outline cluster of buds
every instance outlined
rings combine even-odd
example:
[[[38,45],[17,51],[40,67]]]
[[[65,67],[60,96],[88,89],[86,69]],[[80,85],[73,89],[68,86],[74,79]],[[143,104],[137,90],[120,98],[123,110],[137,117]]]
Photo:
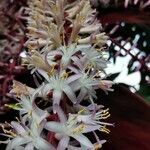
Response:
[[[112,124],[104,122],[104,119],[106,119],[110,116],[109,109],[104,109],[102,105],[97,105],[96,103],[97,99],[96,90],[100,88],[106,92],[114,90],[111,88],[113,81],[103,80],[106,74],[104,73],[108,63],[104,51],[106,42],[108,37],[103,33],[101,31],[101,25],[95,16],[97,11],[91,9],[89,0],[77,0],[71,3],[66,0],[29,0],[28,4],[29,6],[25,12],[29,14],[27,18],[28,23],[27,26],[28,31],[27,35],[28,39],[25,44],[28,50],[24,59],[24,64],[30,69],[36,80],[37,88],[30,87],[14,80],[13,89],[9,92],[15,96],[18,103],[6,105],[9,107],[19,111],[20,118],[16,121],[12,121],[10,125],[13,130],[9,131],[4,129],[4,135],[8,137],[6,150],[17,149],[29,149],[33,150],[35,148],[41,150],[63,150],[67,149],[72,150],[80,149],[91,150],[101,148],[105,140],[100,140],[97,134],[100,131],[107,133],[109,133],[107,126],[112,126]],[[89,133],[94,136],[95,142],[91,141],[87,134]],[[39,104],[44,103],[45,107]]]

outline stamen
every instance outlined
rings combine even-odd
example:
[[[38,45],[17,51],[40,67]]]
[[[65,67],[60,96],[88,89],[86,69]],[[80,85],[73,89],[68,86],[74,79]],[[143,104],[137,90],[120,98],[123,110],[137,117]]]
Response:
[[[77,127],[74,129],[73,130],[73,134],[79,134],[84,130],[85,126],[83,123],[81,124]]]
[[[110,131],[107,127],[106,129],[106,125],[104,126],[103,127],[99,129],[99,131],[104,132],[108,134],[110,133]]]
[[[98,150],[103,146],[98,143],[97,143],[95,144],[94,145],[94,150]]]
[[[68,78],[69,74],[69,72],[64,71],[61,76],[61,77],[59,78],[64,79]]]
[[[49,70],[48,74],[50,77],[55,74],[55,66],[57,65],[53,64],[51,67],[50,72]]]
[[[18,122],[21,123],[21,122],[18,117],[15,117]]]
[[[31,117],[32,115],[32,111],[31,109],[28,113],[28,116]]]
[[[108,111],[110,110],[108,109],[101,111],[97,113],[96,114],[96,119],[108,119],[106,118],[110,117],[110,113]]]
[[[12,109],[16,110],[20,109],[20,103],[16,103],[18,104],[5,104],[4,106],[9,108]]]
[[[8,136],[15,137],[18,135],[14,133],[10,130],[6,130],[3,125],[0,124],[1,127],[4,133],[6,133],[6,137],[8,133]]]
[[[78,115],[82,114],[85,110],[85,108],[82,108],[78,113]]]

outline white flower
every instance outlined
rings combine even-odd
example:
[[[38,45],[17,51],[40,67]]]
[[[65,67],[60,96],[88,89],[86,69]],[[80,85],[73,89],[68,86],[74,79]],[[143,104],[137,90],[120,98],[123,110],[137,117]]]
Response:
[[[80,50],[77,46],[76,44],[72,44],[70,45],[66,47],[66,46],[58,48],[62,51],[62,54],[63,52],[61,62],[63,67],[68,67],[66,66],[70,65],[70,61],[71,61],[74,54]]]
[[[19,103],[18,103],[15,105],[14,106],[10,104],[9,106],[9,104],[5,106],[12,107],[14,109],[19,111],[20,119],[21,119],[23,124],[25,124],[28,120],[28,124],[30,124],[34,122],[34,123],[39,124],[40,124],[42,120],[43,120],[48,116],[48,112],[41,109],[37,107],[34,101],[33,97],[23,95],[19,98],[21,99],[17,99]]]
[[[108,61],[103,58],[103,55],[101,51],[94,49],[96,48],[91,47],[91,45],[83,45],[81,48],[81,50],[84,56],[81,58],[81,62],[86,66],[90,66],[96,69],[102,70],[107,67]]]
[[[61,98],[62,100],[63,94],[67,94],[66,95],[72,102],[73,103],[75,104],[77,101],[75,93],[71,87],[72,82],[73,82],[79,79],[81,75],[80,74],[69,76],[71,77],[66,77],[69,75],[65,72],[61,72],[63,73],[57,74],[49,78],[47,83],[46,82],[43,86],[39,87],[41,90],[40,94],[41,93],[43,97],[47,97],[45,96],[48,95],[49,92],[52,92],[53,105],[56,104],[57,104],[59,105]]]
[[[79,124],[77,122],[76,118],[71,116],[67,119],[60,107],[57,105],[55,105],[55,108],[60,120],[60,122],[50,121],[45,124],[45,129],[49,130],[50,131],[55,133],[55,137],[59,140],[58,148],[56,149],[61,150],[65,150],[65,147],[66,149],[68,145],[70,140],[70,137],[72,137],[82,145],[83,145],[87,148],[94,148],[93,144],[90,141],[83,133],[86,133],[97,130],[101,127],[98,125],[87,125],[83,123]]]
[[[85,68],[81,68],[81,70],[75,70],[76,74],[81,74],[81,77],[72,84],[71,86],[74,91],[79,91],[79,93],[77,97],[77,101],[78,105],[83,99],[93,98],[97,98],[96,93],[96,91],[94,91],[100,87],[98,87],[99,83],[99,79],[95,78],[95,73],[94,75],[92,71],[91,73],[89,68],[86,72],[86,69]]]
[[[111,88],[114,83],[115,82],[113,82],[109,80],[100,80],[99,85],[100,88],[106,92],[107,95],[108,93],[108,91],[113,91],[115,90]]]
[[[101,121],[104,119],[108,119],[106,118],[110,117],[110,115],[108,111],[109,111],[109,109],[101,110],[100,110],[97,112],[94,111],[94,112],[86,114],[87,111],[83,108],[83,110],[82,110],[77,114],[69,114],[71,118],[76,118],[77,122],[86,124],[87,125],[100,125],[99,131],[100,130],[101,132],[101,128],[103,131],[105,128],[105,132],[108,132],[109,134],[109,130],[105,127],[107,125],[112,126],[113,124],[108,123]],[[85,115],[84,112],[84,110],[85,111]]]
[[[28,127],[24,126],[17,122],[13,121],[12,120],[11,125],[15,131],[14,136],[15,137],[11,140],[9,142],[6,148],[6,150],[18,149],[19,150],[23,149],[28,150],[30,149],[33,150],[34,148],[42,150],[55,150],[55,148],[49,143],[44,139],[41,137],[41,133],[43,129],[43,125],[37,126],[36,124],[32,124],[30,127],[30,130]]]

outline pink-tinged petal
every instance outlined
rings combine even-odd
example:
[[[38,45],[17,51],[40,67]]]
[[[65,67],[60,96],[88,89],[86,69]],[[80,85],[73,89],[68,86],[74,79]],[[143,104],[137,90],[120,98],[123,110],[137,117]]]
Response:
[[[76,66],[77,64],[77,68],[78,66],[81,70],[83,68],[83,64],[82,66],[80,59],[75,56],[71,57],[71,58],[74,62]]]
[[[55,107],[54,110],[56,110],[57,113],[59,118],[60,122],[63,123],[67,122],[67,119],[63,111],[59,105],[55,104],[54,107]]]
[[[24,149],[25,150],[34,150],[34,147],[32,143],[29,143],[29,145],[28,143]]]
[[[107,93],[109,93],[106,91],[113,91],[115,90],[111,88],[114,83],[114,82],[107,80],[101,80],[99,83],[99,87]]]
[[[127,8],[129,4],[130,0],[125,0],[124,5],[125,8]]]
[[[148,0],[148,1],[144,3],[141,7],[143,9],[150,5],[150,0]]]
[[[87,109],[91,111],[93,110],[96,111],[105,107],[103,105],[91,104],[88,106],[87,105]]]
[[[74,91],[72,90],[70,86],[66,85],[63,89],[64,92],[67,96],[72,102],[73,103],[75,104],[77,101]]]
[[[26,132],[26,131],[18,122],[12,121],[11,124],[13,128],[14,130],[15,128],[15,130],[18,134],[22,134]]]
[[[73,139],[74,138],[80,143],[85,146],[89,148],[93,148],[93,144],[91,142],[87,137],[82,134],[78,134],[80,135],[72,135]]]
[[[65,149],[69,146],[68,145],[70,139],[69,136],[66,136],[62,137],[62,138],[59,142],[57,149],[58,150],[67,150]]]
[[[139,0],[134,0],[134,5],[136,5],[137,4]]]

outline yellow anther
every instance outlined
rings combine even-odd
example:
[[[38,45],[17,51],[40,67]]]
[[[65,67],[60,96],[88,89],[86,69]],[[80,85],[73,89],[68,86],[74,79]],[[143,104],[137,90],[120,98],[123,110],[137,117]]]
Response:
[[[85,110],[85,108],[82,108],[78,113],[78,115],[82,114]]]
[[[106,126],[103,126],[103,127],[99,129],[99,130],[108,134],[110,133],[110,131],[107,127],[106,129]]]
[[[29,118],[32,114],[32,110],[31,109],[28,113]]]
[[[108,119],[106,118],[110,117],[110,113],[109,112],[108,113],[109,109],[105,109],[107,110],[104,110],[100,112],[101,114],[97,116],[100,117],[102,119]]]
[[[65,79],[68,78],[69,74],[69,72],[64,71],[61,76],[61,79]]]
[[[79,134],[84,130],[85,126],[84,124],[80,124],[79,126],[74,129],[73,130],[73,134]]]
[[[31,51],[35,48],[31,45],[28,45],[28,50]]]
[[[102,49],[100,48],[96,48],[95,47],[96,51],[100,52]]]
[[[109,111],[109,108],[106,109],[101,112],[105,113]]]
[[[97,143],[95,144],[94,145],[94,150],[98,150],[103,146],[101,144]]]
[[[55,71],[55,65],[54,63],[51,67],[50,71],[48,73],[49,77],[50,76],[54,75]]]
[[[10,130],[6,130],[3,125],[0,125],[4,133],[8,134],[9,137],[9,135],[13,137],[18,136]]]
[[[106,115],[108,116],[102,116],[102,119],[106,119],[111,116],[109,115],[111,114]]]
[[[88,69],[92,69],[93,68],[93,64],[92,63],[88,63],[90,64],[87,64],[86,68]]]

